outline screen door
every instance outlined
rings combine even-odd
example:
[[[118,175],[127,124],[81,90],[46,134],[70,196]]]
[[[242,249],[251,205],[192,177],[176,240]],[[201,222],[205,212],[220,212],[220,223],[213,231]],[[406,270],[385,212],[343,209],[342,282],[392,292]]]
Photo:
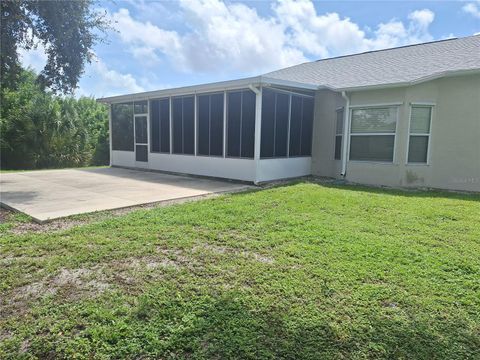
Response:
[[[136,162],[144,163],[143,166],[145,166],[148,161],[148,125],[147,116],[143,115],[135,115],[135,156]]]

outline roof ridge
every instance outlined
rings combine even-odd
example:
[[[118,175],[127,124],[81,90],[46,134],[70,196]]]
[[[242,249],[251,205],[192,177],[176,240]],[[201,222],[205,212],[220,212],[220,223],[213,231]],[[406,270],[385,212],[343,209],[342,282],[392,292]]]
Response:
[[[342,58],[355,56],[378,52],[387,51],[405,48],[430,44],[443,42],[463,39],[471,37],[480,36],[478,35],[470,35],[472,36],[460,37],[461,38],[456,37],[438,40],[435,40],[427,42],[418,43],[405,45],[389,48],[380,49],[367,51],[358,53],[343,55],[321,59],[315,60],[311,62],[317,62],[330,60]]]

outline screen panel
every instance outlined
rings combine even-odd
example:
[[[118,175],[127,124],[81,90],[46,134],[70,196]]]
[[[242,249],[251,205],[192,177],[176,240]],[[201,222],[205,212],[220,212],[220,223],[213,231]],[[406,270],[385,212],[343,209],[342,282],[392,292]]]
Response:
[[[254,158],[255,128],[255,116],[256,98],[256,94],[250,90],[243,91],[242,104],[242,119],[241,126],[242,124],[241,135],[241,143],[240,156],[244,158]]]
[[[209,155],[210,131],[210,95],[201,95],[197,97],[198,105],[198,126],[197,130],[198,134],[198,154],[203,155]]]
[[[150,140],[151,152],[160,152],[160,100],[151,100],[150,103]]]
[[[224,107],[224,97],[223,93],[219,94],[212,94],[210,97],[210,132],[209,136],[210,140],[210,156],[223,156],[223,139],[224,121],[223,117]]]
[[[148,101],[146,100],[142,101],[135,101],[134,104],[134,113],[137,114],[144,114],[148,112]]]
[[[172,128],[173,134],[173,153],[179,154],[183,154],[183,119],[182,121],[183,113],[183,98],[172,98],[172,124],[173,130]]]
[[[302,115],[302,107],[303,103],[302,101],[302,97],[293,95],[291,102],[291,108],[290,131],[289,156],[299,156],[300,154],[301,137]]]
[[[275,136],[274,157],[287,157],[288,126],[289,114],[289,95],[284,93],[277,93],[276,96],[275,121]]]
[[[135,153],[136,161],[147,162],[148,160],[148,145],[136,145],[136,149]]]
[[[136,143],[147,144],[148,142],[147,120],[147,116],[136,116],[134,122],[135,120],[135,141]]]
[[[242,103],[242,91],[236,91],[234,92],[228,92],[227,95],[227,156],[234,157],[240,157],[240,139]]]
[[[274,157],[274,146],[275,142],[274,138],[275,134],[275,102],[276,98],[275,93],[271,90],[267,89],[263,89],[262,96],[262,111],[261,134],[261,157],[263,158]]]
[[[133,103],[120,103],[111,105],[112,127],[112,150],[129,151],[134,151],[134,132],[133,109]]]
[[[194,104],[194,96],[183,97],[183,154],[195,154],[195,127]]]
[[[164,153],[170,153],[170,102],[168,98],[164,99],[161,99],[159,103],[160,109],[159,108],[160,118],[160,151]]]

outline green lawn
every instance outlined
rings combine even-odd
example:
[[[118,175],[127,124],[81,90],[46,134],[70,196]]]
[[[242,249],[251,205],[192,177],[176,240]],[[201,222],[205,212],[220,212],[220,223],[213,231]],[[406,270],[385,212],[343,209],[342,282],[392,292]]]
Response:
[[[426,192],[406,192],[310,183],[299,183],[255,192],[229,195],[198,202],[139,211],[56,232],[13,235],[6,225],[0,238],[0,358],[192,358],[196,359],[259,358],[316,359],[469,359],[480,358],[480,196]]]

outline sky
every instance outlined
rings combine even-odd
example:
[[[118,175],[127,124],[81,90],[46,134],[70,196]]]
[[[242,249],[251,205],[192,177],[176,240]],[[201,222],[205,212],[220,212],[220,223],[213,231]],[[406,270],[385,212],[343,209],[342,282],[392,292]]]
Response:
[[[171,1],[117,0],[97,2],[97,10],[106,14],[115,29],[106,35],[107,42],[96,45],[94,49],[95,57],[91,64],[87,64],[75,95],[101,97],[235,79],[258,75],[288,66],[319,59],[454,37],[463,37],[480,33],[480,0],[460,1],[314,1],[307,0],[251,1],[187,0]],[[43,68],[46,58],[42,48],[31,51],[21,51],[22,63],[38,71]]]

